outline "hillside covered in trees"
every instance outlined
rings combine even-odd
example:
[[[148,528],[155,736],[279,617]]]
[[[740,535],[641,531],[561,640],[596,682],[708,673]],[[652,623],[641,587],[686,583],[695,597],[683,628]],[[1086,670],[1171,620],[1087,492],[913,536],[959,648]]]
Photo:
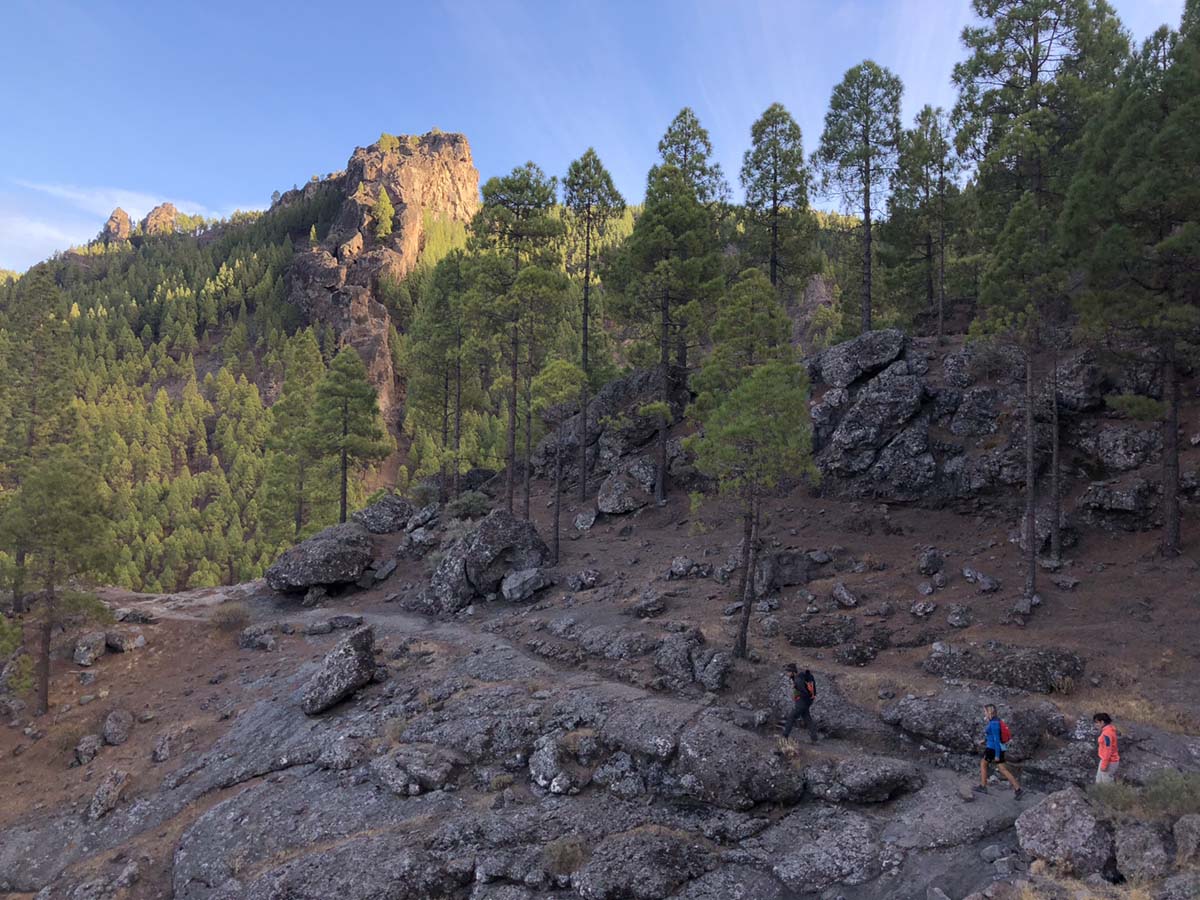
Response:
[[[823,132],[806,142],[786,108],[765,109],[747,138],[738,203],[701,122],[685,107],[666,129],[643,198],[622,198],[593,150],[556,177],[531,162],[476,188],[469,149],[461,135],[382,136],[353,155],[346,170],[275,196],[269,210],[210,222],[165,210],[134,227],[117,210],[98,239],[7,279],[0,291],[0,485],[4,504],[62,447],[89,469],[113,532],[102,580],[154,593],[254,579],[291,542],[339,519],[377,488],[449,497],[500,471],[505,505],[528,511],[533,452],[567,407],[578,409],[619,373],[649,366],[662,373],[660,397],[640,411],[660,422],[655,494],[668,491],[669,370],[691,374],[692,424],[707,436],[736,426],[722,400],[809,405],[801,357],[862,332],[891,327],[938,337],[969,328],[973,341],[1017,354],[1025,390],[1027,528],[1035,517],[1035,397],[1059,371],[1047,358],[1082,343],[1157,371],[1151,388],[1111,399],[1114,410],[1163,422],[1165,547],[1179,547],[1178,384],[1193,360],[1200,330],[1196,116],[1200,9],[1189,1],[1183,21],[1134,48],[1104,0],[1047,0],[1030,4],[976,0],[977,23],[963,33],[964,59],[952,71],[959,98],[952,109],[922,108],[912,122],[900,121],[900,79],[870,59],[850,69],[831,94]],[[793,470],[771,473],[752,491],[727,446],[690,449],[748,494],[807,469],[812,450],[794,447]],[[2,574],[19,595],[37,586],[19,525],[6,532]],[[575,458],[559,461],[583,497],[594,461],[580,442],[568,443]]]

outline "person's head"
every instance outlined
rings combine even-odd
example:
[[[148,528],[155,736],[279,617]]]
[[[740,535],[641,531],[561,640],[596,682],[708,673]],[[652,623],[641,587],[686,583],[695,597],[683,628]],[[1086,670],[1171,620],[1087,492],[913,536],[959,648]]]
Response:
[[[789,663],[784,666],[784,670],[786,673],[794,675],[798,672],[798,666],[794,663]]]
[[[994,704],[988,704],[984,706],[985,718],[989,721],[997,717],[997,710]]]
[[[1111,716],[1103,712],[1096,712],[1093,717],[1093,722],[1098,728],[1103,728],[1113,723]]]

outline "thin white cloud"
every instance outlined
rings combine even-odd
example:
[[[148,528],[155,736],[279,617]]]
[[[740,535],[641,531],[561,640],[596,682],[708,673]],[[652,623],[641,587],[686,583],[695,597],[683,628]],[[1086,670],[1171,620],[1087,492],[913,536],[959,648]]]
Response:
[[[13,183],[27,190],[35,191],[67,202],[81,210],[99,218],[102,222],[118,205],[135,218],[143,217],[149,210],[163,202],[170,202],[186,214],[210,217],[221,217],[222,213],[190,200],[157,196],[138,191],[108,187],[90,187],[59,183],[47,183],[33,182],[22,179],[13,179]]]
[[[32,265],[51,256],[54,252],[84,243],[95,236],[100,229],[79,223],[62,224],[18,214],[0,212],[0,268],[23,271]]]

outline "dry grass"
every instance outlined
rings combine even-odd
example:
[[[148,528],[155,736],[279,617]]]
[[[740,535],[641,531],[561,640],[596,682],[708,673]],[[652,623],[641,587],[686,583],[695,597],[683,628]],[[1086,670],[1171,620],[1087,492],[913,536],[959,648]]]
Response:
[[[1105,699],[1106,711],[1118,721],[1125,720],[1143,723],[1170,732],[1186,735],[1194,735],[1200,733],[1200,718],[1190,711],[1149,699],[1139,695],[1124,695]]]
[[[1148,821],[1160,819],[1172,820],[1184,815],[1200,813],[1200,774],[1179,772],[1167,770],[1153,777],[1140,787],[1124,782],[1092,786],[1089,793],[1108,816],[1117,819],[1140,821]]]
[[[554,876],[563,876],[573,874],[587,859],[587,848],[581,839],[574,835],[567,835],[553,840],[546,844],[542,853],[543,866],[548,873]]]
[[[250,614],[246,606],[242,603],[234,601],[224,603],[216,607],[213,611],[210,620],[214,627],[222,631],[231,632],[244,629],[250,622]]]

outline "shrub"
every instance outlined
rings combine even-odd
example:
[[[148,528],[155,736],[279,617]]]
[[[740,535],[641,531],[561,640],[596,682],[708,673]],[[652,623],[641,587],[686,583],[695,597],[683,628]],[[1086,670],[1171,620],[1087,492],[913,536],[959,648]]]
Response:
[[[378,141],[378,146],[381,152],[385,153],[394,152],[399,149],[399,141],[397,137],[389,133],[382,132]]]
[[[244,604],[235,601],[221,604],[212,613],[211,620],[214,626],[223,631],[236,631],[244,628],[250,623],[250,613]]]
[[[1113,818],[1131,818],[1141,821],[1160,819],[1176,819],[1184,815],[1200,813],[1200,773],[1188,773],[1172,770],[1165,770],[1152,776],[1140,787],[1124,782],[1096,785],[1090,789],[1090,796]]]
[[[574,872],[582,865],[586,858],[586,848],[581,839],[575,835],[568,835],[551,840],[543,849],[542,859],[545,870],[553,876],[566,876]]]
[[[491,510],[491,499],[482,492],[471,490],[462,493],[446,505],[446,512],[449,517],[456,519],[473,519],[485,516]]]
[[[440,497],[440,489],[436,482],[430,479],[425,479],[412,485],[409,492],[411,500],[419,507],[423,507],[438,501]]]

